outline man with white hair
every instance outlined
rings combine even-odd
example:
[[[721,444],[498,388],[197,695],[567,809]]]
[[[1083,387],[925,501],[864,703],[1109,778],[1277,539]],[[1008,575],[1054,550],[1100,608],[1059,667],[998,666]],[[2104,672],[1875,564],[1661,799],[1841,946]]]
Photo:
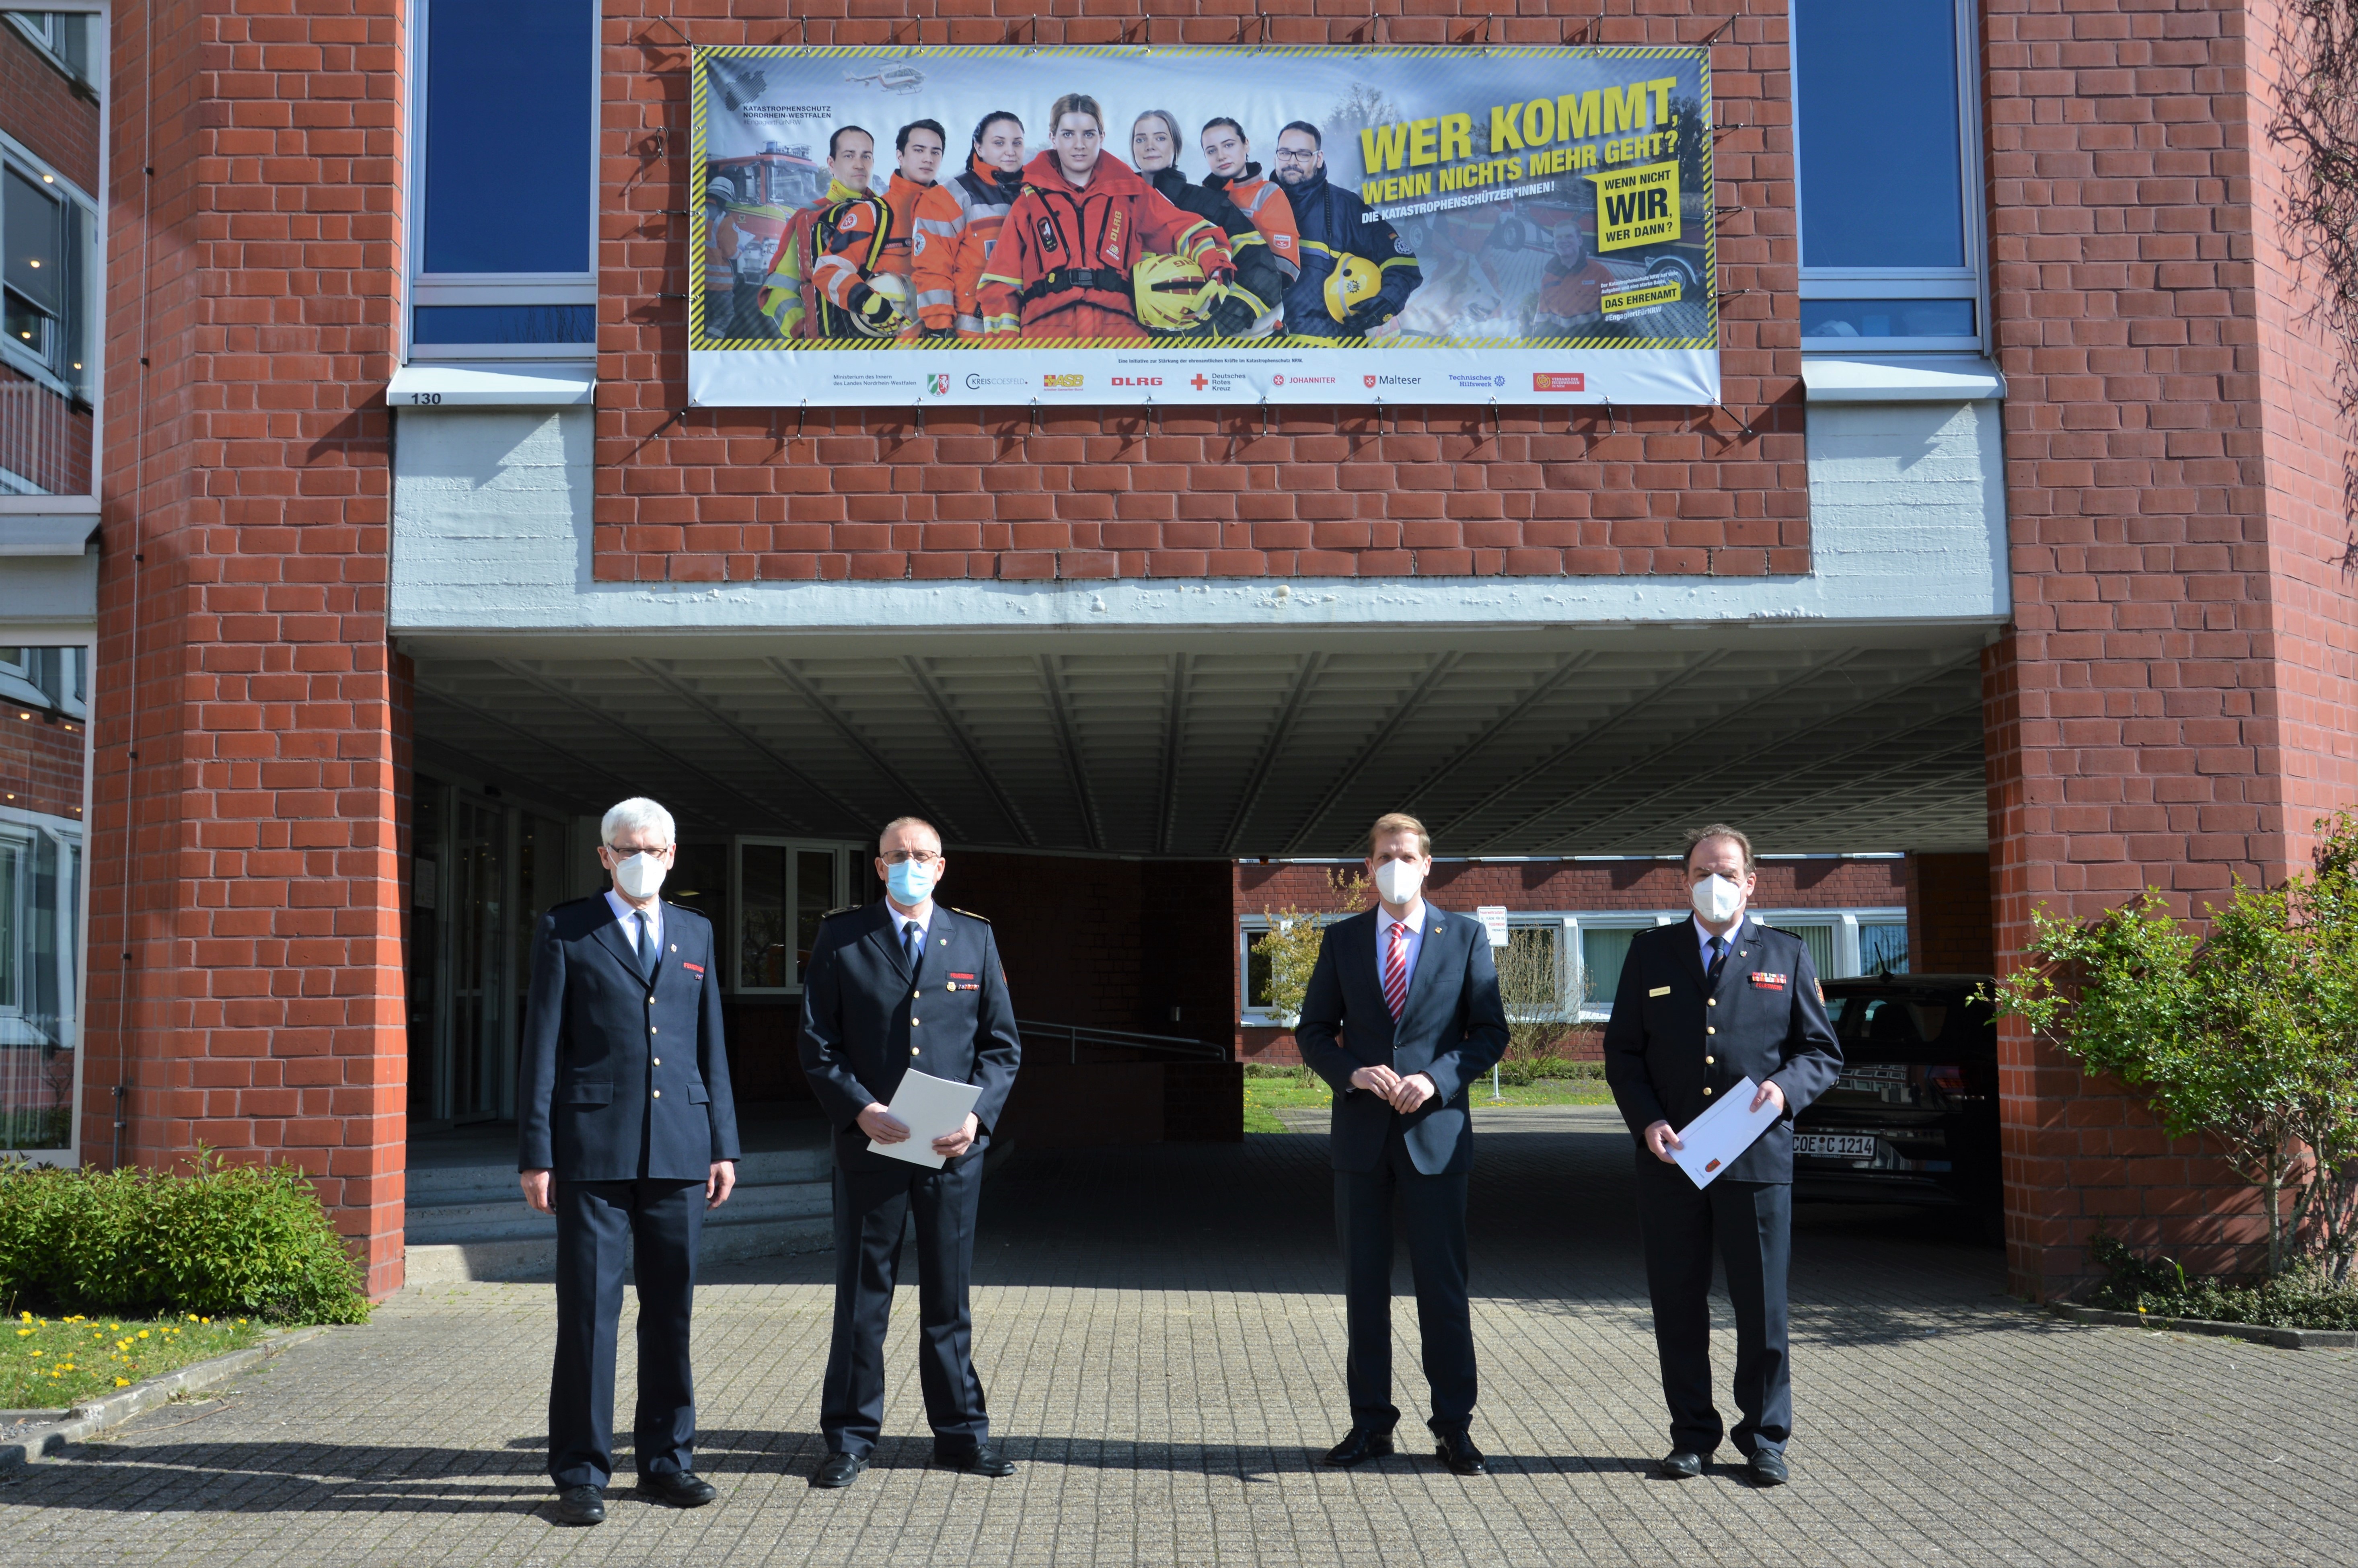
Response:
[[[676,856],[675,821],[657,802],[635,797],[613,806],[602,821],[600,859],[612,881],[607,892],[552,908],[537,929],[520,1060],[519,1114],[521,1184],[529,1206],[557,1217],[557,1333],[550,1397],[549,1473],[559,1491],[556,1519],[575,1526],[600,1523],[612,1467],[611,1432],[618,1326],[626,1255],[634,1244],[639,1314],[634,1456],[641,1497],[675,1507],[700,1507],[717,1495],[693,1470],[695,1415],[689,1351],[695,1266],[703,1214],[729,1198],[740,1153],[723,1037],[719,969],[711,923],[700,913],[659,900],[659,888]]]

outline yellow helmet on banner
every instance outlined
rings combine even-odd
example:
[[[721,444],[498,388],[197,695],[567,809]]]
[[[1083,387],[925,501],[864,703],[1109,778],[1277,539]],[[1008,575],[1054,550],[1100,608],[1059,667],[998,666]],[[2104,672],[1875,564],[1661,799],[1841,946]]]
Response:
[[[1182,331],[1197,326],[1218,297],[1217,291],[1210,288],[1200,266],[1189,258],[1150,252],[1141,256],[1132,272],[1134,303],[1139,322],[1152,331]]]
[[[878,272],[870,275],[865,281],[871,291],[888,300],[893,308],[894,315],[889,323],[879,325],[856,313],[851,316],[852,324],[862,335],[873,337],[892,336],[914,317],[912,290],[908,278],[898,275]]]
[[[1338,323],[1346,321],[1352,311],[1371,300],[1379,287],[1379,269],[1371,262],[1356,254],[1340,257],[1326,281],[1324,292],[1325,305],[1333,319]]]

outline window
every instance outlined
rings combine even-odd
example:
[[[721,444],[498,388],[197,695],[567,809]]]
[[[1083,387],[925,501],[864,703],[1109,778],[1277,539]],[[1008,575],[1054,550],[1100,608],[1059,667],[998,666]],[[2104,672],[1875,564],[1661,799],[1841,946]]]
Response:
[[[413,358],[583,357],[595,340],[595,178],[598,7],[590,0],[416,0],[424,63],[413,167],[420,171],[412,206],[418,240],[410,327]]]
[[[40,499],[72,496],[94,503],[101,243],[95,191],[102,187],[103,108],[86,71],[102,34],[101,18],[86,12],[0,12],[0,70],[10,85],[0,96],[0,510],[39,510]]]
[[[81,647],[0,647],[0,1152],[71,1150],[83,961],[84,816],[89,739],[84,708],[88,650]]]
[[[1866,975],[1903,974],[1909,971],[1908,929],[1904,921],[1863,921],[1859,927],[1859,972]]]
[[[1794,0],[1792,14],[1798,194],[1801,246],[1801,329],[1804,349],[1976,349],[1984,341],[1979,204],[1976,59],[1971,0]]]
[[[804,971],[824,915],[847,902],[851,847],[835,843],[747,838],[736,840],[736,938],[735,989],[741,992],[799,992]]]

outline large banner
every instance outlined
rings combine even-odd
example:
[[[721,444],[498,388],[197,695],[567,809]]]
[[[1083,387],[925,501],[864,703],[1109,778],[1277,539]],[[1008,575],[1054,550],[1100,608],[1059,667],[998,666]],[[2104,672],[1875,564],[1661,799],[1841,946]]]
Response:
[[[1707,49],[1142,48],[699,48],[694,67],[690,393],[696,406],[1328,404],[1715,404],[1719,386]]]

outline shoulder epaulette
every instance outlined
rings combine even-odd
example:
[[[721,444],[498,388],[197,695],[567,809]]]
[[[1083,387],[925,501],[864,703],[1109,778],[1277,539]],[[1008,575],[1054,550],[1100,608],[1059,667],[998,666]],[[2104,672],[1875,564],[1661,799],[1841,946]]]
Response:
[[[822,916],[823,920],[835,918],[838,916],[855,912],[864,906],[856,903],[844,905],[826,912]]]
[[[990,924],[989,918],[954,906],[943,906],[950,909],[952,913],[957,914],[965,917]]]

